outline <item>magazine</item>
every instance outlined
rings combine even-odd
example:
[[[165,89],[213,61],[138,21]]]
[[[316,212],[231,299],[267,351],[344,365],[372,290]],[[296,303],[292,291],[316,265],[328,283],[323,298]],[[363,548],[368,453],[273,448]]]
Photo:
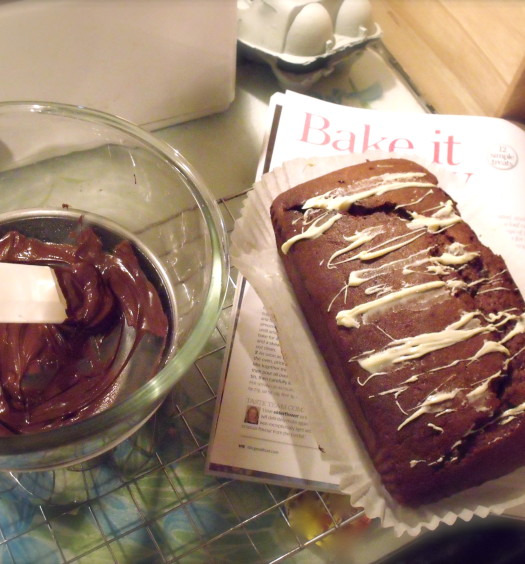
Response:
[[[233,477],[321,491],[338,491],[338,481],[330,473],[330,465],[322,459],[308,422],[303,406],[293,384],[288,377],[274,325],[253,288],[244,277],[239,276],[233,307],[234,317],[226,352],[213,435],[208,452],[207,469],[209,473],[225,477]]]
[[[468,202],[474,220],[485,225],[485,242],[501,253],[499,234],[505,231],[504,241],[512,241],[515,254],[525,251],[525,191],[521,187],[525,173],[525,133],[520,125],[496,118],[381,111],[342,106],[296,93],[275,94],[272,102],[267,143],[258,174],[259,183],[269,171],[283,170],[293,182],[293,167],[287,165],[301,158],[306,168],[310,159],[334,158],[373,152],[414,156],[447,169],[455,176],[456,200]],[[319,444],[312,431],[311,411],[306,415],[294,380],[287,373],[273,324],[256,292],[241,274],[239,280],[234,307],[234,319],[228,344],[207,462],[207,471],[219,475],[319,489],[344,491],[338,474],[323,455],[323,450],[334,445]],[[524,287],[523,273],[513,272],[520,288]],[[251,420],[248,412],[255,414]]]

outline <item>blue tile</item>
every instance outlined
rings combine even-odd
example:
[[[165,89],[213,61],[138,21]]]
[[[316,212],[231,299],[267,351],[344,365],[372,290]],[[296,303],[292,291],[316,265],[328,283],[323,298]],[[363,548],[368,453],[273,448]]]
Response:
[[[115,540],[110,543],[112,553],[119,564],[158,564],[165,562],[146,528],[141,528]]]
[[[25,533],[44,522],[44,518],[37,505],[29,501],[26,494],[14,491],[3,493],[0,497],[0,528],[4,537],[8,540],[13,537]]]
[[[84,553],[98,548],[104,543],[104,539],[88,506],[82,505],[52,519],[50,523],[53,530],[56,541],[59,545],[68,560]]]
[[[176,558],[198,548],[202,544],[203,540],[199,532],[195,527],[184,507],[182,507],[177,510],[172,512],[157,520],[151,525],[151,530],[162,552],[166,559]]]
[[[29,534],[26,534],[11,540],[8,544],[12,559],[17,563],[23,563],[38,562],[38,564],[61,564],[63,560],[59,550],[46,524],[37,528]],[[8,557],[4,558],[2,554],[2,563],[10,561]]]
[[[121,535],[134,528],[143,524],[143,520],[127,488],[123,487],[91,503],[93,512],[103,533],[110,538]]]
[[[153,519],[165,512],[176,507],[181,503],[165,473],[161,470],[157,470],[144,476],[135,482],[131,483],[129,487],[133,500],[143,513],[145,519]]]
[[[10,552],[8,548],[7,543],[2,543],[4,544],[0,544],[0,564],[14,564],[14,562]]]
[[[172,481],[177,492],[182,500],[188,500],[200,495],[209,490],[216,489],[221,484],[215,477],[204,474],[204,457],[200,452],[180,460],[170,465],[167,470],[170,474]]]
[[[190,515],[193,521],[202,532],[205,539],[211,539],[225,532],[239,524],[239,519],[233,511],[224,493],[220,490],[210,491],[206,496],[199,497],[190,503],[187,508]]]

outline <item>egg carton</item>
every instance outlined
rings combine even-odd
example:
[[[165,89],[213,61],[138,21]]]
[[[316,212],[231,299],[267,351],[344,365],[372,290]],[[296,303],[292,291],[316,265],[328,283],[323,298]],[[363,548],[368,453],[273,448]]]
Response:
[[[380,26],[373,20],[371,5],[368,0],[237,0],[238,26],[238,42],[241,52],[251,58],[269,64],[279,81],[287,86],[300,86],[307,87],[332,71],[338,62],[360,51],[370,42],[379,39],[381,35]]]

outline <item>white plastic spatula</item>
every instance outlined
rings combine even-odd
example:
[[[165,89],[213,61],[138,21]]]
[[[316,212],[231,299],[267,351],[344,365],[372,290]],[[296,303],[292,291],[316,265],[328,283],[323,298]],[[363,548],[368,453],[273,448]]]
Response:
[[[56,276],[52,268],[47,266],[0,262],[0,323],[63,323],[66,318],[66,301],[60,287]]]

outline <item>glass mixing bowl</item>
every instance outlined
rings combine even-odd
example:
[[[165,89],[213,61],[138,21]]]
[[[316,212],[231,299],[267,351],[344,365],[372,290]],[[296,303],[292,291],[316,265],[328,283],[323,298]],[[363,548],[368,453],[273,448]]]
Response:
[[[195,360],[216,325],[227,285],[228,267],[226,232],[217,205],[189,163],[175,150],[139,127],[116,117],[82,107],[42,102],[0,102],[0,233],[13,228],[30,235],[54,242],[62,242],[69,231],[80,223],[92,226],[107,246],[122,239],[130,239],[148,276],[157,287],[170,321],[170,331],[160,371],[146,382],[140,372],[147,369],[149,350],[137,351],[116,402],[110,407],[86,420],[41,433],[0,438],[0,470],[19,471],[47,470],[75,464],[105,452],[132,434],[153,414],[167,394]]]

